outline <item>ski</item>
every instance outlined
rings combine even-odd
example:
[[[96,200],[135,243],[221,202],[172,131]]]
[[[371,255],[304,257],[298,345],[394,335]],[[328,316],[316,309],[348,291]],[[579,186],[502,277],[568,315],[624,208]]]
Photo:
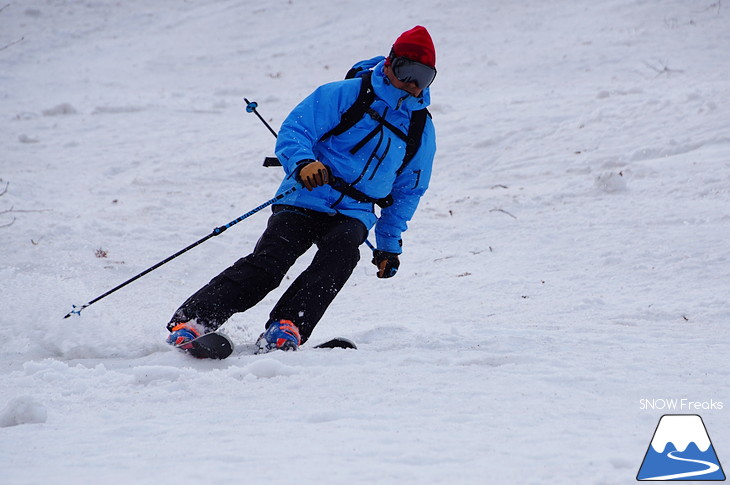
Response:
[[[201,359],[210,359],[221,360],[230,356],[233,351],[233,343],[225,336],[216,332],[212,332],[203,335],[193,340],[184,343],[175,347],[185,352],[194,357]],[[314,346],[315,349],[357,349],[356,344],[350,339],[339,337],[327,341]]]
[[[184,343],[176,347],[186,352],[192,356],[201,359],[224,359],[231,355],[233,348],[232,342],[225,336],[216,332],[212,332],[203,335],[193,340]]]
[[[330,349],[338,348],[343,349],[352,349],[356,351],[357,347],[354,342],[348,339],[341,337],[339,338],[334,338],[326,342],[314,346],[314,348],[321,349],[321,348]]]

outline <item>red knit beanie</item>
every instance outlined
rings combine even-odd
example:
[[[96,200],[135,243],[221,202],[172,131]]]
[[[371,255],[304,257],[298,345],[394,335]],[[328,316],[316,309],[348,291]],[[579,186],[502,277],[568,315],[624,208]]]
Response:
[[[421,63],[435,68],[436,57],[435,48],[431,37],[425,27],[421,26],[417,26],[399,35],[392,47],[392,55],[396,57],[404,57]]]

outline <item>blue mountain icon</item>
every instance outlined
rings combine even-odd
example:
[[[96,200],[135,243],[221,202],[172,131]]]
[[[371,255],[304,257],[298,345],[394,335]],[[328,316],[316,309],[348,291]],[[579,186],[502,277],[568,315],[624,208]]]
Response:
[[[637,480],[646,481],[692,480],[697,481],[722,481],[726,478],[701,417],[697,415],[664,415],[660,420],[637,476]]]

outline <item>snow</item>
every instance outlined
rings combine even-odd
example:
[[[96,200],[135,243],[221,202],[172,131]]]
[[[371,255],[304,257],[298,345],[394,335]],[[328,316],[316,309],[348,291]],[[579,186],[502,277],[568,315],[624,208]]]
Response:
[[[11,400],[0,413],[0,427],[6,427],[32,423],[44,423],[47,419],[47,411],[44,406],[32,397],[28,396],[21,396]]]
[[[730,56],[730,11],[723,0],[504,2],[422,0],[416,5],[336,0],[149,2],[26,0],[0,7],[0,349],[0,467],[3,484],[190,483],[421,483],[622,484],[633,482],[661,414],[697,413],[696,409],[643,409],[642,398],[727,403],[730,275]],[[273,150],[273,136],[245,109],[244,96],[259,103],[259,112],[276,128],[296,103],[320,84],[341,77],[353,62],[387,52],[397,35],[417,24],[427,25],[436,43],[439,74],[431,90],[439,146],[431,186],[407,232],[401,268],[395,279],[378,280],[364,245],[360,265],[313,335],[313,344],[341,335],[357,342],[358,351],[303,349],[299,352],[251,356],[253,343],[285,284],[248,313],[234,316],[224,327],[238,347],[225,362],[197,361],[166,347],[164,325],[180,303],[222,269],[251,250],[267,221],[260,213],[67,320],[63,315],[273,197],[282,172],[260,164]],[[730,415],[721,405],[700,412],[721,462],[730,461]],[[302,270],[311,252],[291,272]]]

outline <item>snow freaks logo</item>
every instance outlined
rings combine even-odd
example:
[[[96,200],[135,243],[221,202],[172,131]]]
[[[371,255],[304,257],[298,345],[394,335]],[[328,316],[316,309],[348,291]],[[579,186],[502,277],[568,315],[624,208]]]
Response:
[[[658,481],[681,480],[714,481],[724,481],[726,477],[718,459],[706,429],[704,423],[699,415],[664,415],[660,419],[637,476],[637,481]]]

